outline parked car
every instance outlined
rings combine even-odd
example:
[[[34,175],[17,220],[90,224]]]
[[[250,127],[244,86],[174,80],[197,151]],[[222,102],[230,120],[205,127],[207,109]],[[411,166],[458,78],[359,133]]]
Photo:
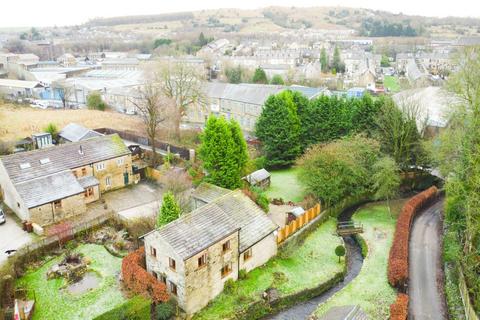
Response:
[[[1,207],[0,209],[0,225],[5,223],[6,221],[6,216],[3,210],[2,209]]]

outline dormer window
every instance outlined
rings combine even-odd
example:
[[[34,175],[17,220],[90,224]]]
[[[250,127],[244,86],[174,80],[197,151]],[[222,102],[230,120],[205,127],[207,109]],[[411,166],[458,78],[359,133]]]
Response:
[[[21,163],[20,166],[21,169],[26,169],[31,167],[30,163],[26,162],[27,163]]]

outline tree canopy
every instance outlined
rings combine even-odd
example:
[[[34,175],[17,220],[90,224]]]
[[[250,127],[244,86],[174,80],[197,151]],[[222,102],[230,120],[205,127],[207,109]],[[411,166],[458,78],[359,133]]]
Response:
[[[297,114],[297,107],[294,101],[294,94],[290,91],[284,91],[278,94],[270,96],[267,100],[260,116],[256,124],[256,135],[262,142],[262,147],[269,167],[282,167],[291,165],[301,152],[300,139],[300,120]]]
[[[261,68],[260,67],[255,70],[252,80],[253,83],[258,84],[268,84],[268,80],[265,71]]]
[[[157,216],[157,227],[159,227],[169,223],[175,220],[180,216],[181,212],[180,207],[175,198],[172,192],[168,191],[170,192],[165,193],[163,197],[162,204],[158,215]]]
[[[241,186],[241,178],[245,172],[244,172],[248,159],[247,147],[239,125],[235,120],[228,121],[224,118],[211,116],[208,120],[204,131],[201,137],[201,145],[199,151],[199,156],[203,163],[204,168],[208,174],[205,179],[210,182],[218,186],[230,189],[234,189]]]

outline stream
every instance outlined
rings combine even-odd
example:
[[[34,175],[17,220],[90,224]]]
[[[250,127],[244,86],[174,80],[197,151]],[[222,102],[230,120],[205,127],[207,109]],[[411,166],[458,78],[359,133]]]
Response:
[[[361,248],[355,240],[353,236],[345,236],[343,239],[347,253],[347,272],[343,281],[337,284],[322,294],[307,301],[299,303],[275,314],[262,318],[266,320],[305,320],[316,310],[319,304],[323,303],[337,292],[341,290],[359,274],[363,264],[363,258],[361,254]],[[366,203],[364,202],[345,209],[338,217],[338,222],[345,222],[350,220],[359,207],[360,207]]]

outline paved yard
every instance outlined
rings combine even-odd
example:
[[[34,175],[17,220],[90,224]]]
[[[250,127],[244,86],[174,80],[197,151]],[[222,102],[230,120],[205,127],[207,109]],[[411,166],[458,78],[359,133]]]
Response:
[[[36,236],[32,233],[28,233],[22,230],[22,226],[15,215],[9,211],[6,215],[6,223],[0,226],[0,265],[4,263],[7,259],[7,255],[5,253],[6,250],[18,249],[24,245],[28,243],[33,242]]]
[[[108,205],[108,207],[112,209],[124,219],[130,219],[138,217],[155,215],[161,205],[161,200],[163,195],[163,191],[159,186],[152,183],[142,182],[136,185],[107,193],[102,196]]]

